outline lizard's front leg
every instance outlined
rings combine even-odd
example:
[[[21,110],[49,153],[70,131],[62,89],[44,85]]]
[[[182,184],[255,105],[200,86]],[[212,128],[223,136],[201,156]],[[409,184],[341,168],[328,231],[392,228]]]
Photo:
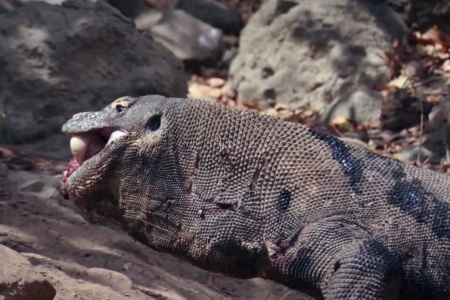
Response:
[[[317,299],[335,300],[352,299],[398,299],[401,285],[401,274],[397,273],[399,269],[397,264],[386,249],[376,241],[371,240],[370,233],[355,224],[349,222],[332,220],[334,221],[323,221],[307,225],[295,239],[290,241],[285,248],[278,246],[284,244],[279,242],[269,252],[275,272],[271,276],[273,280],[278,281],[297,289],[301,290]]]
[[[400,299],[401,278],[400,269],[387,250],[379,243],[375,241],[364,241],[348,247],[344,247],[340,254],[338,259],[333,267],[326,289],[325,299],[362,299],[375,300]]]

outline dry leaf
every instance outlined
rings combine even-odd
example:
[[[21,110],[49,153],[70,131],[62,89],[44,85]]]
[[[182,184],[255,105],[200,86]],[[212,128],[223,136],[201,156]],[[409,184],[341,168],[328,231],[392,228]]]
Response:
[[[338,128],[343,131],[347,131],[351,128],[351,124],[349,120],[343,117],[335,117],[335,118],[331,120],[330,124],[335,127]]]
[[[426,32],[422,34],[420,38],[424,40],[427,40],[432,41],[435,43],[440,43],[440,33],[437,27],[438,26],[434,26],[430,28],[426,31]]]
[[[442,66],[442,70],[445,72],[450,72],[450,60],[448,59],[446,60],[445,60]]]
[[[406,85],[408,78],[406,76],[402,75],[390,81],[388,84],[389,87],[393,87],[402,88]]]

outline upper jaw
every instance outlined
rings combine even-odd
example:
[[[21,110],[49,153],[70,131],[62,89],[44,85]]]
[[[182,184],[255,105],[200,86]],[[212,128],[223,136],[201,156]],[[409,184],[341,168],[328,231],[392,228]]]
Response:
[[[100,111],[77,113],[62,126],[62,131],[71,137],[70,145],[71,151],[79,165],[81,165],[86,161],[98,154],[101,151],[107,149],[109,145],[126,135],[128,132],[115,124],[114,120],[110,116],[109,110],[105,109]]]

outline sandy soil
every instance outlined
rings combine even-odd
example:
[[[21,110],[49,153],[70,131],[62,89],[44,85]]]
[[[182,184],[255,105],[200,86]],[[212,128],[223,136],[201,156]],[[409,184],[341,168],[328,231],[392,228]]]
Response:
[[[297,292],[263,279],[239,280],[204,271],[167,254],[158,253],[138,243],[123,233],[116,230],[85,215],[69,201],[63,200],[58,194],[60,175],[68,156],[67,149],[60,146],[60,142],[51,144],[46,153],[43,143],[21,147],[21,153],[0,146],[0,243],[20,253],[30,261],[36,270],[48,280],[57,291],[55,299],[183,299],[309,299]],[[38,153],[38,157],[29,157],[22,153]],[[58,160],[41,158],[44,156],[56,158]]]

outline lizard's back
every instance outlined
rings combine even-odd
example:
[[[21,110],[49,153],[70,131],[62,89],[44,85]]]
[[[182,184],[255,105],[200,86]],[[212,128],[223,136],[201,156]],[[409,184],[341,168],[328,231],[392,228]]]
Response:
[[[342,248],[350,247],[348,240],[354,239],[358,247],[377,248],[370,243],[377,243],[386,249],[388,255],[401,274],[402,293],[407,297],[426,297],[434,299],[450,298],[450,176],[412,166],[349,145],[336,138],[314,131],[298,124],[283,122],[261,115],[215,107],[211,110],[201,105],[194,110],[201,112],[203,123],[197,127],[201,133],[197,141],[203,154],[202,163],[214,165],[214,170],[206,168],[204,174],[198,173],[196,177],[208,179],[199,186],[201,193],[215,195],[217,202],[240,201],[236,205],[247,211],[245,217],[264,221],[264,240],[279,261],[292,259],[299,256],[299,247],[289,247],[295,244],[309,244],[308,233],[313,238],[319,235],[317,227],[323,227],[323,235],[330,235],[330,243],[342,243]],[[296,265],[295,261],[291,261],[290,276],[316,276],[310,273],[314,267]],[[309,246],[310,250],[338,255],[339,249],[321,249],[319,245]],[[342,226],[349,229],[333,237],[333,231],[338,232],[333,226]],[[218,185],[224,190],[217,196]],[[261,200],[262,206],[258,207],[253,204]],[[362,247],[358,242],[371,244]],[[326,242],[322,248],[330,247]]]

